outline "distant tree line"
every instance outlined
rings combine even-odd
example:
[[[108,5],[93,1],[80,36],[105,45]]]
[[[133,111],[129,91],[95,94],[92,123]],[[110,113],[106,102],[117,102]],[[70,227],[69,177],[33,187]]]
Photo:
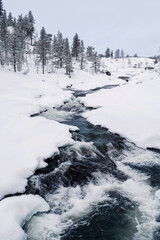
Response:
[[[0,0],[0,62],[1,66],[11,65],[15,72],[22,70],[24,65],[29,65],[29,58],[33,60],[34,58],[34,64],[38,72],[41,67],[43,75],[47,71],[49,72],[53,70],[58,69],[65,68],[65,73],[70,76],[73,71],[73,60],[78,62],[81,70],[85,68],[87,61],[91,63],[91,67],[95,73],[100,71],[100,62],[101,57],[112,58],[121,58],[125,57],[124,51],[118,49],[114,52],[108,48],[106,49],[105,54],[98,54],[93,46],[89,46],[85,49],[84,41],[80,39],[77,33],[74,35],[73,40],[71,46],[68,39],[59,31],[54,35],[47,33],[44,27],[42,27],[39,37],[35,35],[35,20],[31,11],[25,16],[19,15],[18,18],[14,18],[11,13],[7,14],[3,7],[2,0]]]
[[[7,14],[3,7],[2,0],[0,0],[0,64],[3,66],[8,65],[12,65],[15,72],[22,70],[24,64],[28,65],[28,56],[32,54],[35,60],[35,65],[38,70],[40,65],[42,68],[42,73],[45,73],[45,69],[49,65],[56,69],[61,68],[65,68],[66,75],[70,75],[73,71],[73,66],[72,62],[74,58],[79,64],[81,70],[85,68],[86,60],[91,61],[93,70],[97,72],[100,65],[100,58],[94,48],[90,46],[85,52],[84,42],[79,37],[77,33],[74,35],[72,45],[70,45],[68,38],[63,37],[63,34],[59,31],[54,35],[47,33],[44,27],[41,29],[39,38],[35,36],[35,20],[31,11],[25,16],[20,15],[17,19],[13,17],[11,13]]]
[[[2,1],[0,0],[0,63],[2,66],[7,65],[12,65],[14,69],[15,72],[21,70],[23,63],[25,63],[26,59],[25,60],[26,47],[30,40],[30,44],[32,45],[34,29],[34,24],[35,22],[32,14],[31,11],[26,15],[23,17],[21,14],[17,19],[13,18],[11,13],[7,14],[5,10],[3,10],[3,8]]]

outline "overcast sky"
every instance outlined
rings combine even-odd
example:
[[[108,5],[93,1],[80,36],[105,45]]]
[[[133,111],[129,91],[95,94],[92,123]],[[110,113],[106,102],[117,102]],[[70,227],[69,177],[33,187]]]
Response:
[[[8,13],[10,11],[16,16],[22,13],[24,14],[31,10],[36,20],[36,27],[38,32],[43,25],[49,33],[55,34],[59,29],[63,34],[65,36],[72,40],[73,35],[77,32],[80,38],[84,40],[85,46],[92,45],[97,49],[99,53],[104,53],[105,49],[109,47],[114,50],[118,48],[124,49],[125,53],[133,54],[138,52],[138,55],[149,56],[157,54],[160,52],[160,0],[79,0],[81,1],[73,0],[3,0],[4,6]]]

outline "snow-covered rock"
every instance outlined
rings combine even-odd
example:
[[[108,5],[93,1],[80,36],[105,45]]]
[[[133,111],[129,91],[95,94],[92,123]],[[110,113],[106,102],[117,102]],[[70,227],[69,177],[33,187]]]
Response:
[[[17,197],[13,197],[7,198],[5,199],[0,202],[0,239],[3,240],[24,240],[28,239],[22,228],[25,223],[35,214],[39,212],[45,212],[49,210],[49,206],[42,198],[38,196],[28,195],[24,195]]]

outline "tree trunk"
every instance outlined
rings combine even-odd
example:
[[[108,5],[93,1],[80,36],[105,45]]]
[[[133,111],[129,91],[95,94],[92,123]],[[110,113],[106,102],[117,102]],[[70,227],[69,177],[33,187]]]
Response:
[[[45,61],[43,57],[42,64],[42,72],[44,75],[44,69]]]
[[[13,62],[14,68],[14,72],[16,72],[16,55],[14,51],[13,56]]]

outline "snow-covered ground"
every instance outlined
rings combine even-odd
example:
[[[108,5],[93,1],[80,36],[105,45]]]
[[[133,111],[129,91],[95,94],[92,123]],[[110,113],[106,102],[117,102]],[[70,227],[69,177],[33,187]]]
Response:
[[[18,192],[23,192],[27,183],[26,178],[33,174],[34,170],[38,168],[46,165],[43,160],[58,152],[58,147],[72,143],[71,134],[69,133],[70,127],[60,124],[56,121],[52,121],[39,117],[30,118],[30,115],[41,111],[51,106],[59,106],[65,101],[71,99],[71,92],[65,93],[57,86],[56,81],[52,81],[48,78],[45,82],[42,80],[33,76],[32,78],[23,76],[20,74],[9,73],[4,71],[1,72],[0,103],[0,109],[1,113],[0,120],[0,149],[1,157],[0,180],[0,198],[3,198],[5,195]]]
[[[132,141],[138,145],[143,147],[147,147],[160,148],[160,80],[160,76],[158,72],[154,70],[144,70],[144,66],[139,68],[132,68],[132,75],[130,75],[130,79],[129,83],[120,86],[110,90],[101,90],[92,94],[89,94],[85,97],[79,99],[87,106],[98,107],[98,109],[84,114],[88,121],[89,121],[96,125],[100,125],[109,128],[109,130],[113,132],[118,133],[123,136]],[[126,68],[121,67],[114,75],[125,76],[131,74],[130,67]],[[137,59],[143,63],[147,59]]]
[[[71,89],[84,90],[92,89],[106,85],[119,85],[118,87],[108,90],[100,90],[80,99],[85,105],[100,108],[83,114],[87,119],[94,124],[105,126],[114,132],[118,133],[139,145],[145,147],[151,147],[160,148],[160,79],[158,71],[158,66],[152,70],[145,70],[145,67],[153,67],[153,60],[149,59],[131,58],[133,59],[123,59],[117,60],[103,59],[101,69],[110,71],[112,75],[108,76],[105,74],[92,74],[89,63],[85,70],[80,71],[75,63],[75,71],[70,79],[62,72],[43,75],[30,72],[26,76],[19,73],[13,73],[7,70],[0,69],[0,133],[0,200],[10,194],[23,193],[27,184],[27,178],[33,174],[36,169],[46,166],[45,159],[51,156],[59,153],[58,147],[74,143],[72,142],[70,130],[76,130],[76,128],[37,116],[38,117],[29,117],[51,107],[56,107],[62,105],[65,101],[69,101],[73,96],[71,91],[64,91],[62,88],[71,87]],[[48,206],[40,197],[29,195],[29,196],[24,195],[17,197],[8,197],[0,202],[0,221],[3,225],[0,234],[0,239],[5,239],[10,240],[27,239],[21,227],[28,219],[37,212],[48,211]],[[129,77],[128,83],[118,77]]]
[[[25,76],[0,69],[0,109],[1,113],[0,118],[0,193],[0,199],[4,198],[7,194],[23,193],[27,184],[27,178],[33,174],[36,169],[46,166],[46,162],[42,161],[59,152],[58,147],[73,143],[69,130],[73,130],[76,128],[69,126],[71,127],[40,117],[30,117],[31,114],[37,113],[47,108],[61,105],[64,101],[69,100],[72,96],[70,92],[65,93],[57,85],[57,81],[48,76],[46,81],[45,77],[35,75]],[[33,197],[24,196],[13,198],[9,197],[0,202],[1,229],[0,234],[0,239],[12,239],[10,240],[27,239],[23,235],[23,231],[21,230],[19,225],[23,225],[27,219],[38,211],[47,211],[46,207],[40,207],[40,204],[44,206],[44,201]]]

